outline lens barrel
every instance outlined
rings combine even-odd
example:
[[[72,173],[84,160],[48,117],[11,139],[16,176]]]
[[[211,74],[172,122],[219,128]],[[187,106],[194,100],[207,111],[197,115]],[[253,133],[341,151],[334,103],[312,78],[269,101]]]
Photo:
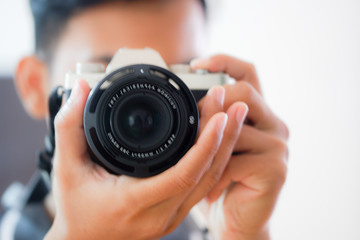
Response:
[[[199,117],[196,101],[188,88],[179,77],[166,69],[151,65],[139,64],[121,68],[108,75],[92,89],[87,101],[84,114],[84,128],[90,154],[93,160],[103,166],[110,172],[116,174],[124,174],[136,177],[149,177],[162,172],[176,164],[195,142],[197,134]]]

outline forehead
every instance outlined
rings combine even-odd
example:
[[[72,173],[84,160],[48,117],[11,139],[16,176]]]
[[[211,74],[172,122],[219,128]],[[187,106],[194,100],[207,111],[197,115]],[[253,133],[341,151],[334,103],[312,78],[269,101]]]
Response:
[[[88,61],[114,55],[117,49],[122,47],[137,48],[151,47],[159,51],[168,64],[188,61],[200,53],[204,34],[204,12],[198,0],[149,0],[151,1],[117,2],[108,3],[87,9],[71,18],[58,43],[57,47],[54,51],[54,57],[52,69],[52,73],[57,76],[62,74],[67,70],[72,68],[76,61]]]

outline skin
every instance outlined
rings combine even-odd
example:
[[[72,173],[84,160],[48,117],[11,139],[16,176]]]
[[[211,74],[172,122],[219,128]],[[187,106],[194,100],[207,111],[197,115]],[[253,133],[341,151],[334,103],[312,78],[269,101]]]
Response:
[[[87,82],[79,81],[70,98],[60,111],[55,120],[56,138],[53,177],[53,191],[56,210],[55,219],[45,239],[156,239],[173,231],[186,216],[192,207],[198,203],[208,220],[210,230],[216,239],[269,239],[267,224],[286,176],[288,131],[284,123],[274,115],[264,101],[254,66],[230,56],[218,55],[209,58],[192,61],[192,68],[204,68],[214,72],[224,71],[237,80],[235,85],[212,88],[199,104],[200,116],[200,133],[196,143],[177,165],[154,177],[143,179],[112,175],[91,161],[86,150],[86,142],[82,126],[82,115],[89,89]],[[16,74],[16,87],[28,113],[36,118],[47,118],[47,99],[52,88],[62,83],[65,72],[74,67],[77,61],[102,61],[112,56],[119,47],[139,48],[150,47],[158,50],[168,64],[187,62],[202,54],[205,38],[205,19],[200,4],[195,0],[179,1],[175,0],[169,1],[156,0],[131,3],[110,3],[96,6],[79,13],[70,20],[59,40],[53,53],[54,58],[50,67],[35,56],[26,57],[20,61]]]

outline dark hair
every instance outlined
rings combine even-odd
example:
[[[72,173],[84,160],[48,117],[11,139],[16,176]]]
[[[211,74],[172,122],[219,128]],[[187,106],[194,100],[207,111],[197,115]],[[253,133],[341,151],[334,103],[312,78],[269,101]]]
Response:
[[[51,60],[52,49],[56,43],[56,39],[58,39],[67,23],[70,18],[77,12],[86,8],[103,3],[113,1],[136,1],[134,0],[30,0],[30,5],[34,20],[35,32],[35,51],[38,56],[45,61],[48,62]],[[201,3],[206,12],[206,7],[205,0],[199,0]]]

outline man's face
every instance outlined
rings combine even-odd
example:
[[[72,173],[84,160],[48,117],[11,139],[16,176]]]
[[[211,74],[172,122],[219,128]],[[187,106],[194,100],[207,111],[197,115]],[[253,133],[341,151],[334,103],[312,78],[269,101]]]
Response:
[[[118,49],[122,47],[135,48],[141,48],[150,47],[158,51],[163,57],[168,64],[187,62],[200,54],[204,45],[205,21],[203,10],[198,0],[149,0],[145,1],[136,1],[132,3],[121,2],[108,3],[87,9],[72,18],[65,29],[58,42],[57,46],[54,50],[52,63],[50,67],[49,76],[51,83],[48,90],[50,90],[57,85],[63,85],[64,77],[66,71],[73,69],[77,61],[88,62],[90,61],[107,63]]]

